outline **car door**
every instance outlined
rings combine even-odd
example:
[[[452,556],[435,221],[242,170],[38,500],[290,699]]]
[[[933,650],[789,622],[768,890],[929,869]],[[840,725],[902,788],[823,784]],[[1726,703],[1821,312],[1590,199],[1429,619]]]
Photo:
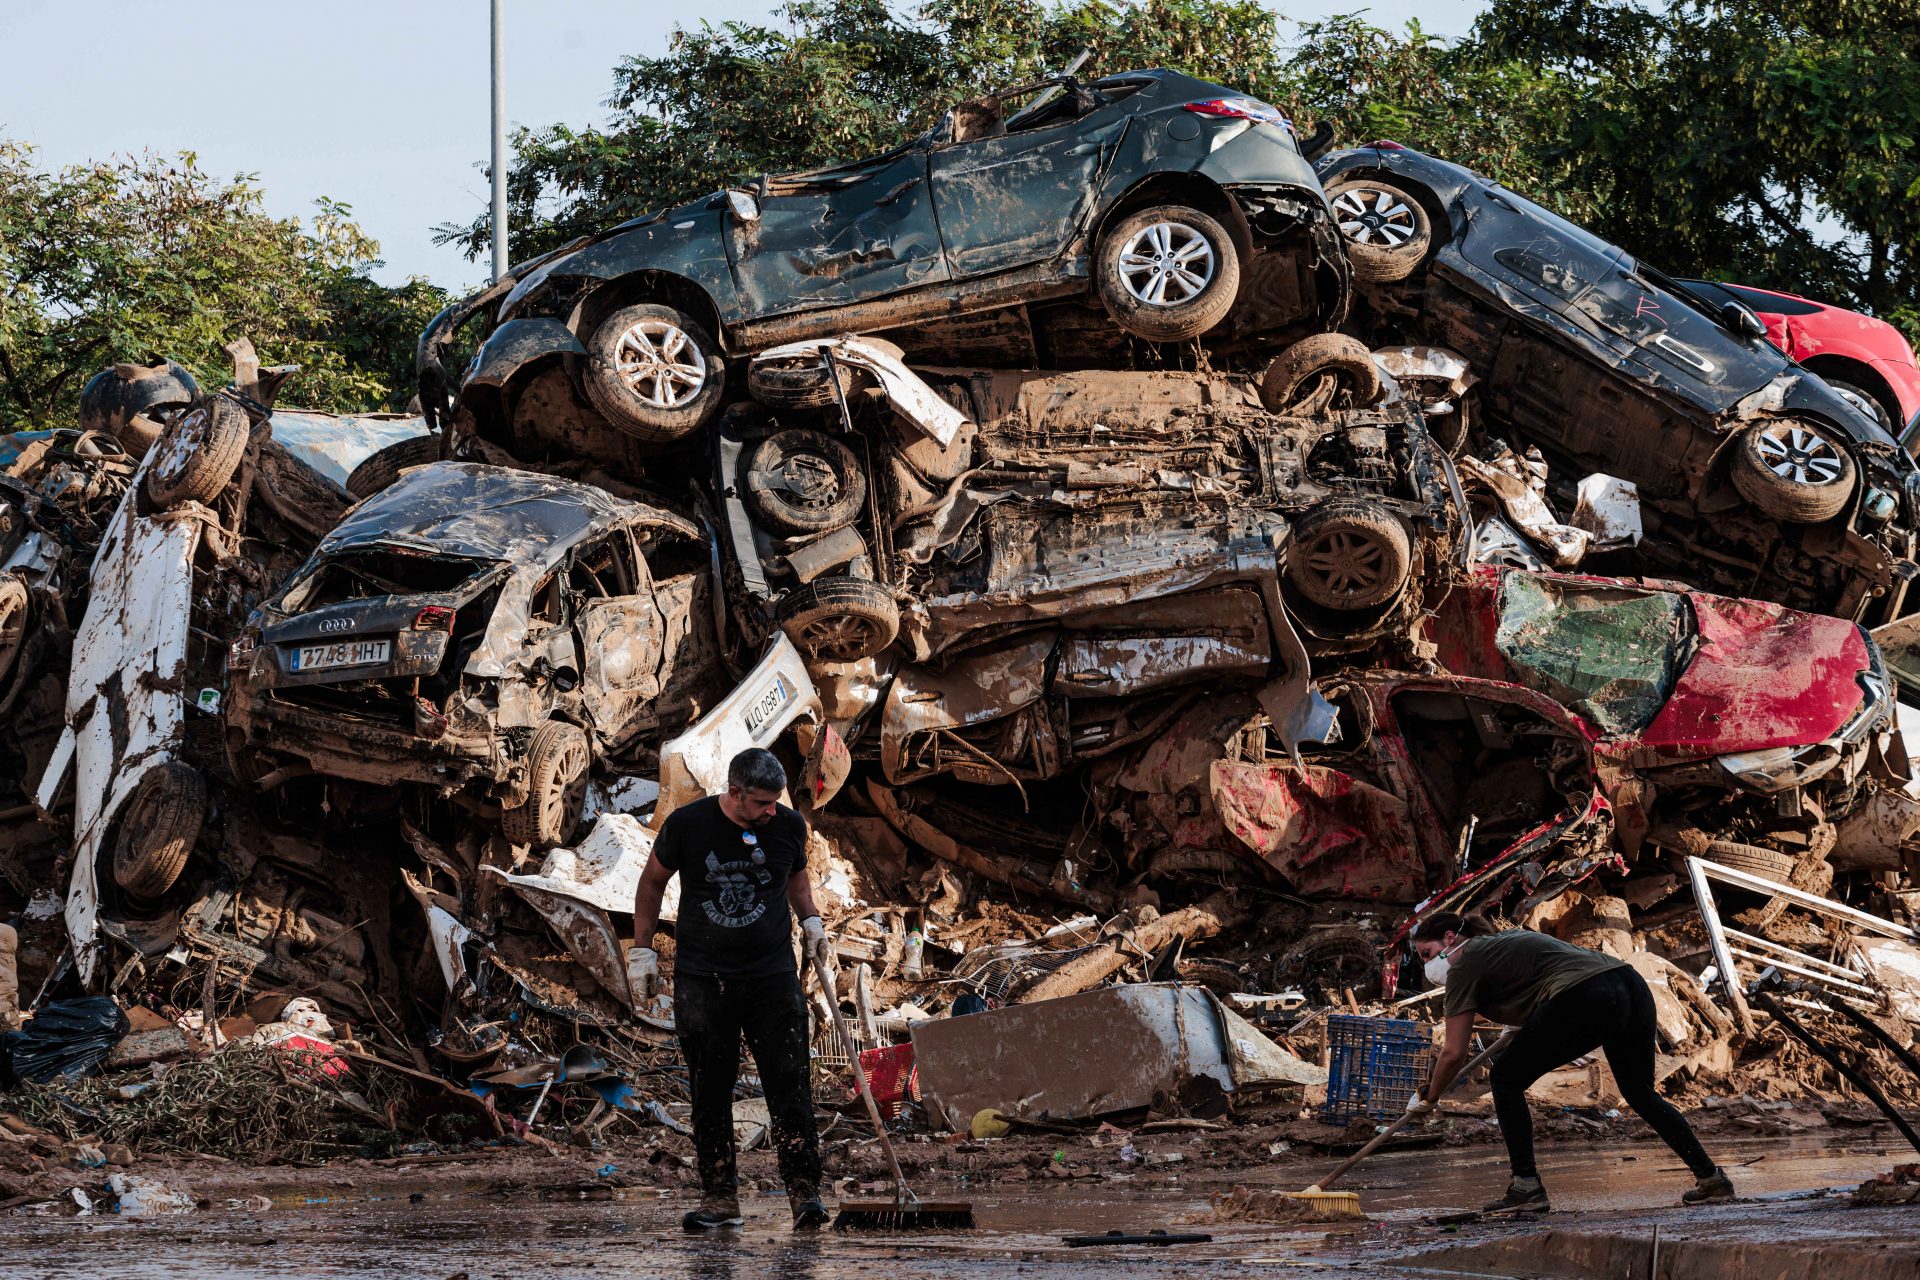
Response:
[[[1100,173],[1112,157],[1125,128],[1125,117],[1108,108],[1074,119],[999,132],[935,147],[930,158],[930,178],[950,275],[956,279],[980,276],[1048,260],[1062,252],[1091,215]]]
[[[948,278],[927,177],[926,147],[917,143],[872,160],[813,173],[765,179],[746,206],[758,216],[734,219],[735,231],[728,241],[748,314],[760,317],[870,300]]]
[[[574,624],[580,647],[582,674],[580,697],[597,734],[606,745],[617,745],[653,721],[653,702],[658,694],[666,630],[645,562],[636,554],[628,529],[620,526],[578,547],[568,562],[567,586],[574,603]]]

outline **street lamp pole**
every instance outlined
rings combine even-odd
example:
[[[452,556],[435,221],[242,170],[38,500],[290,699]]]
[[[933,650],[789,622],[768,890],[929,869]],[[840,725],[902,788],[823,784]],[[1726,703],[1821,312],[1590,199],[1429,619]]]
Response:
[[[493,279],[497,281],[506,275],[508,268],[508,230],[506,196],[506,126],[504,96],[504,57],[503,0],[491,0],[491,222]]]

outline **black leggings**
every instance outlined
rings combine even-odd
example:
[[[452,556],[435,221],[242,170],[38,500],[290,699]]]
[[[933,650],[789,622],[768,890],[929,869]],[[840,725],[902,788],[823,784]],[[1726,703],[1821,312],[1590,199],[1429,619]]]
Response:
[[[1524,1091],[1544,1074],[1602,1046],[1623,1100],[1655,1131],[1698,1178],[1711,1174],[1715,1167],[1682,1115],[1656,1092],[1653,1078],[1656,1018],[1654,999],[1644,979],[1634,969],[1623,967],[1595,975],[1545,1002],[1530,1016],[1490,1071],[1495,1107],[1515,1177],[1537,1177],[1531,1117]]]
[[[696,1159],[704,1193],[734,1196],[737,1188],[736,1149],[732,1109],[743,1033],[763,1084],[780,1172],[790,1197],[812,1198],[817,1194],[821,1171],[821,1156],[811,1095],[810,1018],[797,976],[790,972],[770,977],[743,979],[676,975],[674,997],[676,1032],[689,1075]]]

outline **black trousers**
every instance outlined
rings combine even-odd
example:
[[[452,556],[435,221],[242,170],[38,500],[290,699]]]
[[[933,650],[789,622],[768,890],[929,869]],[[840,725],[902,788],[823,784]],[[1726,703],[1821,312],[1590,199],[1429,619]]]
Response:
[[[776,976],[744,979],[676,974],[674,1010],[677,1036],[689,1074],[696,1155],[703,1191],[710,1195],[735,1195],[738,1186],[732,1108],[743,1033],[762,1080],[780,1172],[790,1197],[815,1198],[822,1172],[818,1133],[811,1099],[809,1015],[797,976],[790,972]]]
[[[1682,1115],[1655,1091],[1654,1076],[1656,1013],[1653,996],[1644,979],[1629,967],[1594,975],[1539,1006],[1491,1068],[1491,1082],[1496,1111],[1515,1177],[1537,1177],[1531,1116],[1524,1091],[1543,1075],[1601,1046],[1623,1099],[1666,1143],[1697,1177],[1708,1176],[1715,1167]]]

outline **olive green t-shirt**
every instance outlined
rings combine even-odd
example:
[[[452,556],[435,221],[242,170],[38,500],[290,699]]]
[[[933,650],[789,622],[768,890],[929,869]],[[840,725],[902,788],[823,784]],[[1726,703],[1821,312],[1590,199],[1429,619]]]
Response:
[[[1626,965],[1623,961],[1528,930],[1511,930],[1470,939],[1451,953],[1443,1005],[1447,1017],[1476,1012],[1493,1021],[1512,1026],[1520,1025],[1548,1000],[1594,976]]]

